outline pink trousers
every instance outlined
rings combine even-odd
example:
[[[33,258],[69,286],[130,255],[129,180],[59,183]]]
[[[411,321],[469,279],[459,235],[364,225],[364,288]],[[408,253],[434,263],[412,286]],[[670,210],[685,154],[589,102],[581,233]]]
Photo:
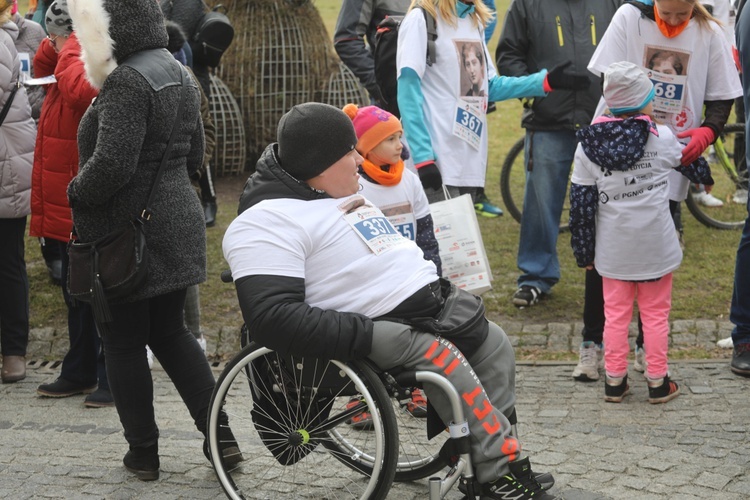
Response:
[[[605,360],[605,369],[608,376],[614,378],[622,377],[627,374],[629,347],[628,334],[633,312],[633,304],[636,298],[643,326],[645,355],[647,363],[647,376],[655,380],[668,374],[669,315],[671,307],[671,294],[673,277],[671,273],[654,282],[631,282],[603,277],[603,289],[605,316],[604,338]]]

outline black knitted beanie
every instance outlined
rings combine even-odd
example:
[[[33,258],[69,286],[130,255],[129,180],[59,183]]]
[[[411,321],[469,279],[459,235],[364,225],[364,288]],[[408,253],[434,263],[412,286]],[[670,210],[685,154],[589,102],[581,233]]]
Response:
[[[358,140],[351,120],[341,109],[327,104],[310,102],[294,106],[280,119],[277,130],[278,154],[282,168],[296,179],[305,181],[317,176],[355,148]]]

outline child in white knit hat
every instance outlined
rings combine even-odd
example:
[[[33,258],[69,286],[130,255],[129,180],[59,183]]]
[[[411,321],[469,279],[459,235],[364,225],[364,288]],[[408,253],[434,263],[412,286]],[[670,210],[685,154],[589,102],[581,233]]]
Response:
[[[665,403],[680,394],[678,385],[670,380],[667,355],[672,282],[672,273],[681,265],[682,253],[669,211],[668,196],[668,174],[674,167],[692,181],[712,185],[709,168],[702,157],[688,167],[680,167],[683,148],[668,127],[655,123],[651,117],[654,85],[639,67],[629,62],[619,62],[611,64],[604,75],[603,95],[610,112],[594,120],[591,126],[577,132],[579,143],[575,156],[570,195],[571,200],[570,221],[572,247],[579,267],[597,270],[602,277],[606,319],[604,331],[605,363],[605,401],[620,402],[630,392],[627,377],[629,347],[628,330],[636,297],[643,324],[650,403]]]

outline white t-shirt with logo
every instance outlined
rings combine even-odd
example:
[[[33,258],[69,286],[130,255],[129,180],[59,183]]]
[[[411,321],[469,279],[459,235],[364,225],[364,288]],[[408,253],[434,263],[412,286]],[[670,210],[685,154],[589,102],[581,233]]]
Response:
[[[397,60],[397,77],[405,67],[413,69],[420,78],[424,99],[423,108],[428,132],[432,141],[432,147],[445,185],[458,186],[485,186],[488,144],[486,112],[487,108],[489,80],[497,74],[492,59],[484,43],[483,28],[475,26],[470,18],[456,18],[456,27],[452,26],[438,15],[436,20],[437,34],[435,51],[436,61],[431,67],[426,65],[427,36],[424,15],[420,9],[414,9],[406,15],[399,28]],[[481,66],[482,72],[476,72],[477,63]]]
[[[624,4],[616,13],[589,63],[588,70],[597,75],[603,74],[611,63],[622,61],[629,61],[640,66],[655,85],[656,93],[653,103],[655,119],[668,126],[675,134],[701,126],[704,102],[709,101],[733,99],[742,95],[742,88],[729,46],[720,27],[711,20],[706,27],[693,18],[679,35],[670,39],[663,35],[654,21],[641,16],[640,10],[629,4]],[[681,201],[686,198],[689,180],[674,171],[670,176],[670,200]],[[599,117],[607,107],[602,97],[594,116]],[[681,142],[688,143],[687,137]]]
[[[395,228],[405,237],[414,241],[417,235],[417,220],[430,214],[430,209],[426,195],[417,175],[410,171],[405,169],[400,182],[392,186],[386,186],[371,182],[361,177],[360,182],[360,193],[381,210]]]
[[[581,185],[597,186],[599,197],[596,220],[595,266],[599,274],[608,278],[631,281],[657,279],[677,269],[682,259],[682,253],[669,210],[668,199],[668,177],[680,160],[682,147],[668,127],[657,125],[659,137],[650,133],[642,158],[629,170],[605,172],[588,158],[579,143],[576,151],[571,182]]]
[[[343,312],[356,312],[373,318],[387,313],[424,286],[438,279],[434,264],[424,259],[422,252],[415,243],[402,237],[377,208],[359,194],[347,198],[307,201],[288,199],[265,200],[243,212],[229,226],[223,240],[223,252],[235,280],[252,275],[271,275],[305,279],[306,303],[311,306]]]

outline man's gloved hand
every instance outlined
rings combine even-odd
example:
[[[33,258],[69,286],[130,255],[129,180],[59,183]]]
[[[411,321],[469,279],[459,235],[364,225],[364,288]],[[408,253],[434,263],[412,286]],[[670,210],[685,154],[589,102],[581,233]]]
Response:
[[[573,64],[569,60],[556,66],[548,72],[545,78],[545,91],[552,90],[571,90],[576,91],[589,89],[590,84],[590,80],[587,73],[575,73],[564,71]]]
[[[425,163],[417,168],[418,175],[422,184],[425,189],[440,190],[442,186],[442,176],[437,166],[433,160]]]
[[[690,141],[682,151],[682,155],[681,164],[686,167],[695,161],[715,139],[714,131],[710,127],[700,126],[702,127],[693,128],[677,134],[677,138],[683,138],[690,137]]]

